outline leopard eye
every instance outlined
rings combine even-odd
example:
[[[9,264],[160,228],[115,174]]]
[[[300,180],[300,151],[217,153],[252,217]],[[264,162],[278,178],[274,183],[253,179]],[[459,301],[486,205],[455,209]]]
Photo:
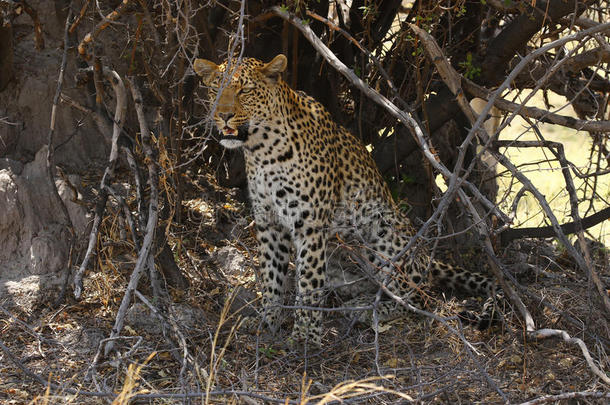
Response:
[[[253,88],[242,88],[239,92],[239,94],[247,94],[252,92],[253,90]]]

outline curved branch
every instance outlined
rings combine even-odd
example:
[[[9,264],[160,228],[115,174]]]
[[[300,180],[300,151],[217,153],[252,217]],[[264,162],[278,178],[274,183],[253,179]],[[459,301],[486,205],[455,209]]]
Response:
[[[87,250],[84,258],[79,268],[74,277],[74,297],[79,300],[82,293],[82,278],[90,259],[97,241],[98,231],[100,226],[108,195],[107,185],[114,176],[114,172],[118,159],[118,140],[124,124],[127,108],[127,102],[126,89],[120,76],[114,71],[104,67],[103,72],[105,77],[110,83],[114,91],[116,99],[116,105],[114,119],[112,141],[112,145],[108,163],[101,181],[93,226],[89,238]],[[94,67],[88,67],[85,71],[91,71]]]
[[[528,338],[543,339],[551,337],[558,337],[567,343],[570,343],[578,345],[588,365],[595,375],[596,375],[606,384],[610,385],[610,377],[602,370],[597,367],[592,358],[584,342],[578,338],[572,337],[565,331],[557,329],[540,329],[532,333],[528,334]]]
[[[595,66],[601,63],[610,63],[610,49],[606,48],[596,48],[584,52],[569,58],[565,65],[566,68],[575,73],[587,67],[591,66]]]
[[[503,231],[500,235],[501,242],[503,245],[508,243],[513,240],[523,238],[538,238],[555,237],[556,235],[553,226],[546,226],[544,227],[512,228]],[[610,207],[608,207],[590,216],[583,218],[581,222],[584,230],[596,225],[606,220],[610,219]],[[575,222],[570,222],[560,226],[564,234],[572,234],[577,231]]]

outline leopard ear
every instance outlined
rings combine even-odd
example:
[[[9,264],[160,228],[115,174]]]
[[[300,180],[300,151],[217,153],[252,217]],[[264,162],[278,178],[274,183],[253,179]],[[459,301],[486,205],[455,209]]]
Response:
[[[218,71],[218,67],[215,63],[205,59],[198,59],[200,58],[194,60],[193,67],[197,74],[202,77],[203,82],[207,85],[210,85],[215,73]]]
[[[261,72],[273,83],[277,82],[282,72],[286,69],[287,65],[287,58],[283,54],[279,54],[261,68]]]

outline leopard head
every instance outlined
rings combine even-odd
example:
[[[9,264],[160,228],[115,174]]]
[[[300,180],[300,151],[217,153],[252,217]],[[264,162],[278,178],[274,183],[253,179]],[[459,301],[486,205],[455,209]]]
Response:
[[[193,66],[195,71],[202,79],[204,83],[209,89],[208,93],[210,102],[213,107],[213,119],[221,134],[220,144],[227,148],[237,148],[243,145],[248,135],[248,127],[250,123],[262,122],[269,119],[273,116],[281,80],[281,73],[286,69],[287,59],[281,53],[266,64],[254,58],[244,58],[239,63],[234,59],[226,61],[219,65],[204,59],[195,59]]]

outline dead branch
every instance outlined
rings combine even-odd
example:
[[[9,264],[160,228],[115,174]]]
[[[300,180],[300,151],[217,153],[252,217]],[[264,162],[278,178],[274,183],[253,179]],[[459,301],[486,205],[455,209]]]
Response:
[[[580,71],[587,67],[597,65],[603,63],[610,63],[610,49],[606,48],[597,48],[588,50],[570,58],[566,63],[565,66],[570,71],[575,73]]]
[[[188,365],[196,367],[198,372],[205,376],[206,370],[199,368],[195,360],[188,350],[188,346],[184,335],[181,331],[175,319],[171,315],[167,317],[157,308],[142,294],[138,290],[134,290],[136,295],[151,311],[161,324],[164,331],[163,335],[167,338],[171,346],[179,349],[179,353],[174,350],[170,350],[175,359],[182,365],[181,374],[182,374]],[[181,351],[182,356],[179,355]]]
[[[143,270],[149,261],[153,246],[155,231],[157,226],[158,214],[158,177],[155,165],[156,161],[151,144],[151,138],[149,128],[144,113],[141,94],[138,87],[133,79],[129,79],[130,87],[136,110],[140,127],[142,145],[146,158],[146,162],[148,170],[150,192],[148,212],[146,230],[134,269],[132,273],[116,317],[114,326],[110,336],[112,338],[118,336],[122,330],[126,313],[136,289]],[[113,342],[109,341],[105,348],[106,355],[113,350]]]
[[[354,85],[371,99],[385,109],[393,116],[405,125],[409,130],[413,136],[415,142],[419,144],[419,139],[424,136],[421,130],[421,126],[410,114],[401,110],[389,100],[369,86],[335,56],[333,52],[322,42],[305,22],[297,17],[283,10],[279,7],[273,7],[275,13],[298,28],[305,37],[313,46],[337,71],[343,75]],[[459,181],[467,186],[469,191],[489,209],[504,221],[509,222],[510,220],[505,214],[498,210],[495,204],[487,199],[474,185],[465,179],[460,177]],[[451,174],[448,170],[442,174]]]
[[[567,343],[575,344],[579,346],[586,361],[588,366],[593,372],[596,375],[606,384],[610,385],[610,377],[603,371],[598,368],[594,362],[585,344],[581,339],[572,337],[564,330],[554,329],[540,329],[529,334],[528,338],[539,339],[543,339],[551,337],[558,337]]]
[[[76,237],[73,225],[66,206],[60,196],[54,178],[54,170],[55,172],[53,137],[54,137],[57,109],[63,83],[65,70],[67,62],[68,44],[68,28],[72,15],[70,10],[65,22],[64,35],[64,48],[56,90],[53,101],[49,131],[47,141],[46,172],[49,185],[51,189],[51,196],[60,208],[62,213],[64,226],[68,228],[70,236],[68,241],[69,245],[69,257],[67,265],[65,269],[65,276],[61,291],[57,300],[56,304],[63,299],[69,281],[72,265],[72,256]],[[30,8],[25,1],[23,2],[25,9]]]
[[[417,308],[395,294],[387,288],[386,283],[377,283],[382,291],[400,305],[415,313],[431,318],[441,323],[452,333],[460,339],[465,346],[475,354],[478,355],[478,352],[466,338],[462,333],[451,326],[446,319],[430,312]],[[471,358],[478,368],[481,373],[486,379],[489,385],[507,402],[509,401],[506,395],[497,385],[479,363],[475,356],[471,356]]]
[[[572,177],[570,174],[570,166],[565,156],[563,144],[559,143],[553,143],[553,147],[549,148],[554,155],[558,161],[559,161],[569,197],[571,216],[575,225],[576,234],[587,265],[590,269],[590,275],[594,284],[598,289],[598,294],[603,297],[606,293],[598,276],[592,266],[590,252],[586,244],[584,234],[584,230],[578,207],[578,197],[576,193],[576,188]],[[540,139],[544,139],[537,126],[532,125],[532,128],[536,131],[537,135]]]
[[[81,9],[80,12],[69,29],[69,32],[71,35],[80,23],[85,14],[91,0],[86,0]]]
[[[405,108],[407,107],[407,103],[400,97],[399,90],[394,85],[391,79],[381,63],[376,56],[365,48],[352,36],[349,33],[326,18],[308,10],[307,9],[306,14],[311,17],[327,25],[330,30],[338,32],[353,44],[373,62],[384,79],[386,83],[392,92],[396,100]]]
[[[117,200],[119,206],[122,210],[128,225],[131,234],[135,249],[138,250],[140,249],[139,240],[134,221],[133,216],[125,199],[120,193],[116,191],[112,185],[107,185],[106,188],[110,194]]]
[[[112,142],[111,150],[107,166],[101,181],[95,215],[92,229],[89,238],[87,250],[84,258],[79,268],[74,277],[74,297],[79,300],[82,293],[82,277],[87,267],[95,246],[108,195],[106,187],[114,176],[115,169],[118,159],[118,140],[124,124],[127,106],[126,101],[126,91],[122,80],[116,71],[104,68],[103,73],[106,79],[110,82],[115,94],[116,104],[113,127]],[[93,70],[90,66],[87,71]]]
[[[543,227],[513,228],[509,228],[499,234],[503,245],[506,244],[515,239],[528,238],[542,238],[555,237],[556,235],[553,226],[547,226]],[[581,219],[583,229],[587,229],[605,221],[610,219],[610,207],[598,211],[597,213]],[[572,234],[576,232],[576,224],[572,222],[560,225],[562,230],[565,234]]]
[[[555,402],[563,400],[584,399],[597,399],[610,398],[610,392],[588,391],[583,391],[581,392],[571,392],[554,395],[550,395],[541,397],[519,404],[520,405],[536,405],[549,402]]]
[[[524,117],[534,118],[543,122],[559,125],[578,130],[593,132],[610,132],[610,121],[599,120],[595,121],[583,120],[557,114],[549,111],[534,107],[529,107],[514,103],[500,97],[497,97],[492,104],[499,109],[519,114]],[[461,84],[464,89],[473,96],[488,100],[491,98],[491,91],[461,76]]]
[[[36,10],[29,5],[26,0],[21,0],[20,2],[23,7],[25,12],[29,15],[32,20],[34,24],[35,41],[35,45],[37,50],[42,50],[45,46],[41,23]]]
[[[426,49],[433,52],[433,62],[437,65],[442,64],[442,78],[458,98],[458,103],[466,115],[473,123],[468,135],[462,144],[456,165],[456,169],[461,168],[460,159],[466,151],[465,146],[470,143],[475,134],[479,136],[487,149],[491,144],[492,140],[482,126],[494,102],[504,90],[508,88],[514,79],[531,61],[549,50],[571,41],[579,40],[595,33],[610,30],[610,22],[556,40],[532,52],[522,59],[510,73],[500,87],[494,91],[488,102],[476,120],[471,107],[463,102],[462,91],[459,85],[460,81],[457,73],[446,61],[442,54],[437,55],[440,50],[436,44],[437,52],[432,46]],[[606,316],[610,316],[610,299],[606,293],[595,271],[586,262],[582,256],[569,241],[561,228],[557,219],[545,198],[529,179],[520,172],[504,155],[493,149],[488,149],[495,158],[512,173],[537,200],[551,223],[556,235],[582,270],[587,274],[596,287],[597,293],[602,303]],[[412,28],[420,35],[429,35],[422,30],[412,24]],[[553,72],[549,71],[536,87],[540,86]],[[577,222],[579,218],[575,217],[573,221]],[[430,41],[434,42],[431,36]]]
[[[110,13],[101,21],[97,24],[93,31],[86,34],[78,46],[78,51],[80,56],[85,60],[90,60],[92,56],[87,53],[87,47],[95,38],[99,33],[105,29],[122,14],[125,12],[127,6],[130,2],[130,0],[123,0],[121,4],[114,10]]]
[[[472,204],[469,198],[458,185],[456,179],[461,167],[461,163],[459,159],[453,172],[445,173],[445,169],[440,171],[449,179],[449,186],[442,201],[453,194],[452,190],[456,190],[462,202],[466,205],[473,217],[473,221],[480,234],[485,236],[484,246],[492,272],[511,302],[517,307],[524,320],[528,332],[536,329],[534,321],[529,311],[514,290],[504,278],[503,273],[494,254],[490,235],[487,227]],[[411,23],[411,28],[415,31],[422,42],[430,58],[435,64],[444,81],[457,98],[458,103],[472,123],[475,119],[474,112],[459,87],[459,77],[444,57],[440,48],[429,34]],[[441,169],[426,140],[422,136],[420,143],[423,147],[424,154],[435,168]],[[460,149],[460,157],[466,147]]]
[[[561,337],[565,342],[577,344],[580,348],[587,363],[591,370],[606,383],[610,383],[610,379],[594,363],[586,346],[583,341],[577,338],[571,338],[564,330],[548,329],[542,329],[536,330],[531,316],[515,292],[511,290],[510,295],[519,303],[518,307],[526,321],[526,328],[529,338],[544,338],[553,336]],[[459,76],[444,57],[432,37],[420,28],[411,26],[421,39],[423,39],[424,45],[433,43],[435,46],[426,47],[431,58],[436,65],[441,67],[438,70],[443,72],[442,76],[448,86],[459,96],[460,92],[454,85],[459,82]],[[479,226],[479,231],[486,236],[485,247],[487,253],[490,259],[494,273],[499,272],[496,265],[495,261],[491,260],[494,256],[492,247],[487,229],[483,226]],[[469,205],[470,211],[476,224],[483,224],[475,208]],[[471,121],[474,121],[474,114],[469,105],[460,104]],[[483,128],[478,131],[488,136]],[[589,273],[596,275],[593,271],[593,269],[589,269]],[[514,175],[520,174],[515,171],[511,170]],[[577,214],[574,221],[580,220]],[[530,184],[530,192],[534,187]],[[463,201],[469,203],[468,198]],[[498,281],[503,281],[501,276]],[[582,224],[580,224],[580,230],[582,230]],[[566,166],[567,171],[567,163],[563,161]],[[573,184],[569,183],[572,187],[573,192]],[[493,155],[499,155],[497,152]]]

